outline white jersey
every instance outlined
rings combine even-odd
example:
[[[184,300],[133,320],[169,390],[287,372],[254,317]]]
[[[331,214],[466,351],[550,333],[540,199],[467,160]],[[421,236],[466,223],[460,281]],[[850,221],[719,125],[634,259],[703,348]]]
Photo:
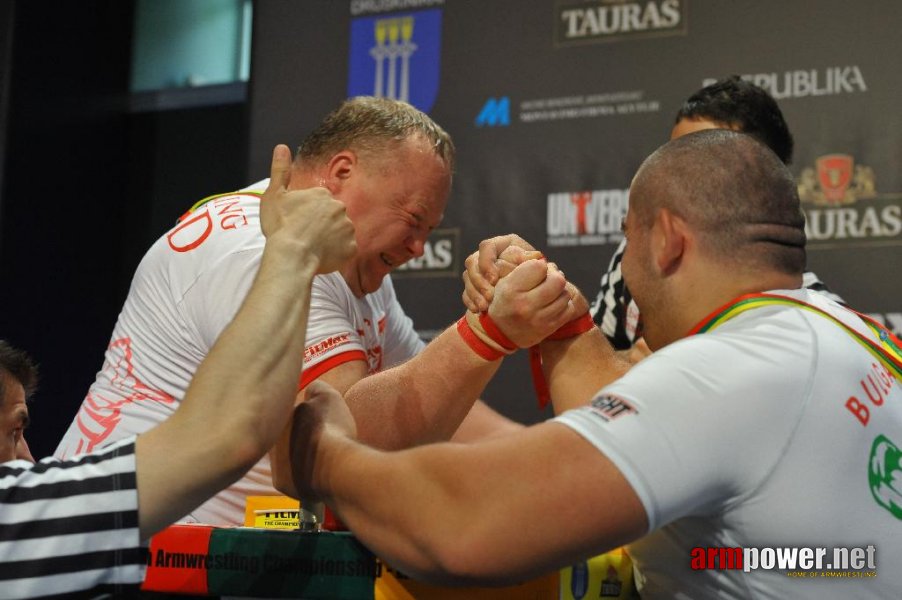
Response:
[[[902,589],[902,572],[896,564],[902,552],[902,390],[888,363],[882,363],[850,332],[823,315],[796,305],[762,305],[724,321],[711,331],[674,342],[639,363],[625,377],[601,390],[590,406],[565,413],[556,420],[573,428],[613,461],[637,493],[649,518],[649,534],[628,547],[637,571],[637,581],[643,598],[700,598],[897,597]],[[820,571],[784,563],[784,569],[728,569],[726,564],[692,570],[692,558],[702,549],[773,548],[826,548]],[[809,290],[773,291],[823,309],[870,341],[878,337],[856,314]],[[834,548],[868,548],[872,545],[876,568],[853,572],[864,578],[847,578],[852,569],[834,563]]]
[[[118,439],[145,432],[170,416],[176,409],[201,361],[237,312],[258,270],[265,240],[259,225],[259,196],[269,183],[265,180],[240,192],[219,196],[187,216],[152,246],[140,263],[116,325],[102,367],[55,454],[60,459],[87,452]],[[365,360],[371,373],[405,361],[424,347],[398,302],[388,276],[376,292],[356,299],[339,273],[314,277],[301,383],[305,385],[331,368],[350,360]],[[264,458],[241,480],[191,513],[186,519],[214,525],[239,525],[243,523],[246,495],[274,495],[268,459]]]

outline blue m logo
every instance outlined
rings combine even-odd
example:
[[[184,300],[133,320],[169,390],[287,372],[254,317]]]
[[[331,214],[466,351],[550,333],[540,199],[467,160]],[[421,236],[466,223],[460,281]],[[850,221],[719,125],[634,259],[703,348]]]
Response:
[[[510,125],[510,102],[509,97],[505,96],[497,99],[493,98],[489,98],[476,118],[475,122],[478,127],[488,126],[490,127]]]

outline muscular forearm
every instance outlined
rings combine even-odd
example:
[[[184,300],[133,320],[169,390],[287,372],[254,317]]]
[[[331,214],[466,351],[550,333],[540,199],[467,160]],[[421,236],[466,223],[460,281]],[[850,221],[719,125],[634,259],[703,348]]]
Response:
[[[516,430],[521,427],[475,399],[497,368],[497,364],[479,358],[467,347],[459,344],[459,335],[452,328],[436,339],[419,355],[407,363],[377,374],[367,375],[363,363],[349,362],[326,373],[320,379],[341,393],[355,420],[358,439],[369,445],[386,449],[399,449],[430,442],[447,440],[454,434],[453,441],[468,442]],[[299,498],[303,486],[296,485],[296,465],[303,464],[292,458],[292,440],[306,442],[305,433],[288,425],[270,455],[274,488],[287,495]]]
[[[623,375],[629,369],[629,364],[617,356],[598,328],[589,331],[571,339],[556,341],[547,340],[541,344],[543,367],[546,376],[555,413],[560,414],[567,410],[587,404],[600,389]]]
[[[434,503],[437,497],[445,498],[448,491],[430,477],[413,485],[413,471],[403,465],[418,463],[416,457],[405,451],[388,455],[340,436],[328,436],[324,434],[325,441],[319,445],[314,479],[329,481],[319,491],[324,502],[339,514],[341,519],[365,543],[370,543],[381,559],[412,576],[427,574],[434,577],[447,571],[439,552],[442,548],[436,548],[442,531],[453,539],[453,532],[443,528],[444,514],[440,511],[430,510],[431,517],[423,519],[423,506],[437,507]],[[406,490],[402,498],[388,490]]]
[[[325,435],[319,444],[313,481],[318,481],[318,492],[357,536],[386,562],[408,574],[427,581],[466,583],[504,583],[542,574],[608,549],[642,534],[647,524],[639,501],[615,466],[578,435],[560,424],[544,424],[513,435],[473,445],[437,444],[389,454],[364,447],[340,436]]]
[[[419,580],[461,584],[469,580],[486,582],[499,574],[492,561],[495,551],[500,558],[507,543],[501,531],[507,526],[504,519],[490,513],[493,509],[503,512],[505,507],[495,501],[498,482],[487,482],[474,461],[478,446],[435,444],[399,452],[387,453],[363,446],[343,437],[325,434],[317,455],[315,479],[327,482],[320,487],[321,496],[351,530],[386,563]]]
[[[448,439],[457,429],[502,361],[488,361],[476,355],[461,339],[455,328],[451,327],[430,343],[420,354],[403,364],[380,373],[365,377],[349,389],[344,397],[357,421],[359,440],[379,448],[394,449]]]
[[[483,400],[477,400],[468,414],[454,434],[450,441],[465,443],[470,443],[502,435],[506,435],[523,429],[523,425],[506,417],[489,406]]]

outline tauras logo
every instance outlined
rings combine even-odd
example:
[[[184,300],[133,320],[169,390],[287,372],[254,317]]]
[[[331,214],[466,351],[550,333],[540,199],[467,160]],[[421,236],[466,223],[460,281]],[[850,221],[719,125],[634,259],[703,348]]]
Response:
[[[836,243],[847,244],[851,242],[857,243],[902,244],[902,194],[878,194],[874,170],[868,166],[855,164],[854,156],[843,154],[828,154],[816,159],[815,166],[803,169],[799,176],[798,190],[806,218],[806,233],[810,248]]]
[[[629,189],[615,189],[574,192],[551,193],[547,197],[547,242],[549,246],[599,245],[610,243],[618,243],[622,238],[621,225],[628,206]]]
[[[597,0],[592,2],[571,3],[559,4],[556,8],[555,42],[559,44],[567,44],[577,42],[602,42],[625,37],[638,37],[686,34],[686,11],[688,0]]]
[[[802,69],[787,71],[780,73],[773,72],[741,75],[742,79],[750,82],[766,90],[776,99],[796,98],[866,92],[868,88],[860,68],[856,65],[850,66],[834,66],[821,69]],[[717,79],[710,78],[703,80],[703,87],[714,83]]]
[[[393,273],[393,277],[411,277],[415,276],[424,277],[459,277],[459,242],[460,232],[459,228],[435,229],[426,241],[423,256],[411,259],[397,268]]]

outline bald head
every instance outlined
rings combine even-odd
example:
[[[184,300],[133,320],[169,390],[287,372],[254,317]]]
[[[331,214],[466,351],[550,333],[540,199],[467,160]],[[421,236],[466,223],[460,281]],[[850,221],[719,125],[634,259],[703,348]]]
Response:
[[[630,209],[641,223],[648,224],[661,207],[684,219],[697,234],[702,250],[723,261],[788,274],[801,274],[806,263],[804,221],[793,176],[773,152],[750,136],[732,131],[717,129],[689,134],[667,143],[650,156],[639,169],[631,188]]]

